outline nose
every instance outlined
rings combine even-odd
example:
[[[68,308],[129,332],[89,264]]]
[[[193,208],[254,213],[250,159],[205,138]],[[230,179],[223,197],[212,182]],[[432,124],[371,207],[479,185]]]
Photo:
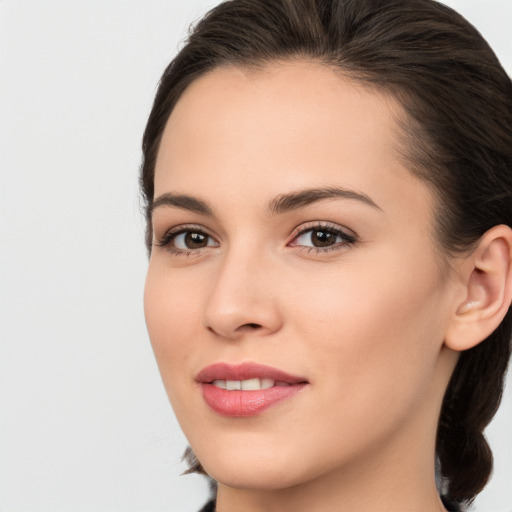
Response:
[[[245,251],[232,251],[217,268],[204,311],[204,323],[207,329],[217,336],[230,340],[235,340],[247,335],[263,336],[273,334],[281,328],[282,318],[278,305],[276,289],[276,284],[273,279],[276,270],[259,255],[249,254]]]

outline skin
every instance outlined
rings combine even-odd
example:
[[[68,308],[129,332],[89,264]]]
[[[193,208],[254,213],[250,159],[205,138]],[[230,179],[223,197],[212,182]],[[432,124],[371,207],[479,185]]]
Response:
[[[206,471],[219,482],[218,507],[219,512],[330,511],[358,512],[362,510],[430,512],[444,510],[434,484],[435,430],[444,391],[459,354],[445,345],[446,336],[454,332],[453,315],[466,296],[465,282],[473,270],[443,256],[435,240],[433,219],[434,197],[429,187],[409,172],[396,147],[400,134],[396,119],[404,113],[392,99],[353,82],[316,63],[293,61],[250,72],[236,68],[216,69],[192,83],[180,98],[166,126],[156,164],[155,198],[169,193],[190,195],[209,204],[212,212],[208,215],[165,204],[153,211],[154,239],[145,292],[145,314],[150,337],[166,390],[182,429]],[[212,411],[204,401],[195,377],[203,367],[218,362],[236,363],[253,360],[307,378],[309,385],[298,395],[250,418],[227,418]],[[284,194],[325,187],[340,187],[368,196],[375,205],[350,197],[325,198],[280,214],[268,210],[267,203]],[[180,226],[209,235],[207,247],[176,252],[171,243],[181,247],[182,237],[165,246],[160,245],[168,230]],[[319,224],[347,231],[356,241],[351,244],[338,237],[329,251],[318,251],[307,229]]]

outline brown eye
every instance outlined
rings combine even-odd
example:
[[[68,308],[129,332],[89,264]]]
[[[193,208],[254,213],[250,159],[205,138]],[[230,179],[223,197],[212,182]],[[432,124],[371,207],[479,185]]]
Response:
[[[318,251],[340,248],[353,244],[356,240],[354,236],[350,235],[339,229],[328,227],[323,227],[322,225],[302,230],[289,245],[320,250]]]
[[[183,242],[187,249],[196,249],[208,246],[208,236],[202,233],[194,232],[184,232]]]
[[[331,232],[324,230],[312,230],[310,236],[311,242],[314,247],[327,247],[336,244],[337,235]]]
[[[184,229],[177,232],[168,232],[157,245],[167,247],[172,252],[178,253],[185,252],[191,252],[209,247],[218,247],[219,244],[209,235],[206,233],[196,229]]]

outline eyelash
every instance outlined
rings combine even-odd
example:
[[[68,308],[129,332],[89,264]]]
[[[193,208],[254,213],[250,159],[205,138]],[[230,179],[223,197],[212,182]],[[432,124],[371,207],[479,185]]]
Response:
[[[292,239],[287,245],[293,247],[297,247],[308,254],[312,252],[319,253],[325,253],[334,250],[339,250],[343,247],[349,247],[353,245],[357,242],[357,237],[346,232],[340,228],[326,223],[317,222],[312,223],[305,227],[297,228],[292,234]],[[171,229],[164,234],[162,238],[154,244],[158,246],[167,248],[174,256],[190,256],[198,254],[201,250],[213,246],[208,246],[195,249],[184,250],[175,247],[171,244],[179,235],[187,233],[192,234],[198,234],[214,240],[205,230],[198,226],[188,225]],[[314,231],[327,233],[336,237],[340,237],[343,241],[327,246],[323,247],[291,245],[293,241],[310,232]]]
[[[322,247],[308,246],[290,245],[293,247],[297,247],[308,254],[312,252],[317,253],[325,253],[354,245],[357,241],[357,237],[348,233],[339,227],[327,223],[317,222],[309,223],[305,226],[303,225],[292,232],[292,240],[287,244],[289,245],[294,241],[308,233],[319,232],[327,233],[336,237],[340,237],[342,241],[328,246]]]
[[[172,243],[180,234],[190,233],[199,234],[212,239],[214,239],[200,227],[193,225],[183,225],[176,228],[173,228],[166,232],[160,240],[155,243],[155,245],[168,249],[173,255],[180,256],[191,256],[198,253],[202,248],[185,250],[174,247]]]

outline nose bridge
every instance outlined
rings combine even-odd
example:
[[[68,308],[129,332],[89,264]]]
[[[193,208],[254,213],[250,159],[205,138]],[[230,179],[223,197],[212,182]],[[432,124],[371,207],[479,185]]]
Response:
[[[224,256],[220,258],[209,296],[205,308],[205,325],[208,329],[225,338],[235,338],[248,330],[256,331],[260,334],[275,332],[279,328],[281,321],[272,284],[273,267],[272,260],[261,247],[254,247],[249,242],[245,243],[241,242],[226,249]]]

